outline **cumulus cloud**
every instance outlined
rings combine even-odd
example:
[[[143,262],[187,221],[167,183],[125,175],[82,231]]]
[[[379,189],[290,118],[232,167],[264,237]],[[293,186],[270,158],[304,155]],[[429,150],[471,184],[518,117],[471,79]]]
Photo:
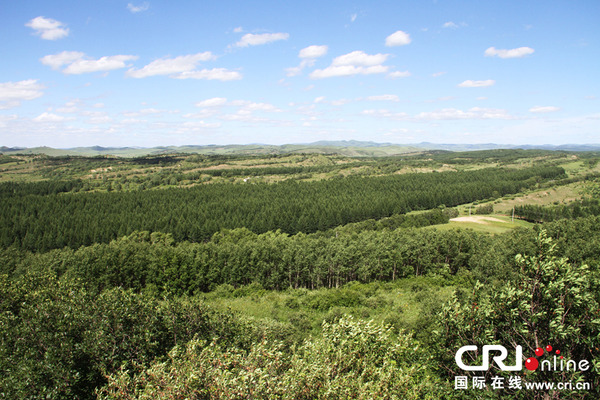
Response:
[[[266,33],[264,34],[247,34],[242,36],[241,40],[236,43],[235,46],[240,47],[245,47],[265,44],[281,40],[287,40],[290,34],[286,33]]]
[[[389,47],[400,46],[407,45],[411,43],[411,39],[409,34],[400,30],[390,35],[386,38],[385,45]]]
[[[411,76],[411,73],[408,71],[393,71],[395,72],[391,72],[386,76],[389,78],[395,79],[399,78],[403,78]]]
[[[447,120],[470,119],[514,119],[505,109],[496,109],[475,107],[465,111],[453,108],[449,108],[428,112],[423,112],[415,115],[415,119],[420,120]]]
[[[45,112],[34,118],[35,122],[61,122],[65,120],[65,117],[56,114]]]
[[[301,63],[296,67],[286,68],[287,76],[298,76],[305,67],[313,66],[317,58],[324,56],[328,50],[328,46],[324,45],[312,45],[300,50],[298,57],[302,59]]]
[[[135,13],[146,11],[149,9],[149,3],[147,2],[145,2],[137,6],[132,3],[128,3],[127,8],[130,12]]]
[[[31,79],[15,82],[8,82],[0,83],[0,109],[5,109],[19,106],[21,101],[26,100],[32,100],[41,97],[43,94],[42,90],[46,87],[36,81],[38,80]]]
[[[560,110],[560,108],[555,106],[535,106],[531,108],[530,107],[529,112],[534,113],[545,113],[556,112]]]
[[[194,70],[197,64],[204,61],[214,60],[216,58],[210,51],[195,54],[180,56],[173,58],[162,58],[154,61],[139,69],[129,69],[127,75],[134,78],[142,78],[159,75],[172,75]]]
[[[228,103],[226,98],[219,97],[215,97],[213,98],[207,99],[196,103],[195,105],[198,107],[213,107],[222,106]]]
[[[385,73],[389,70],[387,66],[379,65],[368,67],[363,67],[351,65],[344,66],[331,66],[321,70],[316,70],[311,73],[310,77],[314,79],[319,79],[333,77],[359,75],[357,74],[367,75],[374,74]]]
[[[168,75],[170,78],[179,79],[193,79],[216,80],[226,81],[243,79],[241,73],[223,68],[218,68],[197,70],[197,64],[202,62],[215,60],[217,57],[208,51],[200,53],[181,56],[173,58],[162,58],[154,61],[139,69],[131,68],[127,71],[127,76],[134,78],[144,78],[152,76]]]
[[[381,95],[369,96],[365,99],[368,101],[390,101],[397,102],[401,99],[396,95],[390,94],[384,94],[386,95]]]
[[[458,87],[468,88],[489,87],[494,85],[495,84],[495,80],[481,80],[477,81],[471,80],[466,80],[458,85]]]
[[[386,61],[390,54],[383,54],[379,53],[374,55],[370,55],[365,53],[361,51],[355,51],[335,58],[332,63],[333,66],[376,66]]]
[[[340,76],[348,76],[360,74],[368,75],[388,72],[389,67],[381,64],[388,59],[389,54],[380,54],[371,55],[367,54],[362,51],[355,51],[350,53],[334,58],[330,66],[324,69],[317,69],[310,74],[311,78],[316,79]]]
[[[327,54],[328,49],[328,45],[312,45],[300,50],[298,57],[305,59],[313,59],[321,57]]]
[[[54,55],[47,55],[40,59],[43,64],[57,70],[66,65],[67,67],[61,71],[66,74],[79,74],[102,71],[108,71],[127,67],[127,61],[135,60],[139,57],[131,55],[123,55],[107,56],[96,59],[86,58],[85,53],[70,51],[64,51]]]
[[[96,60],[92,59],[81,59],[77,60],[64,69],[62,73],[69,74],[79,74],[103,71],[107,71],[124,68],[127,66],[127,61],[135,60],[139,57],[130,55],[117,55],[113,56],[106,56]]]
[[[43,64],[49,66],[53,69],[58,69],[64,65],[70,64],[78,60],[84,58],[85,54],[81,52],[71,51],[64,51],[57,54],[44,56],[40,60]]]
[[[200,112],[190,113],[183,116],[186,118],[192,118],[197,119],[202,118],[215,117],[222,120],[252,122],[265,122],[269,120],[254,114],[263,112],[272,113],[277,113],[282,111],[272,104],[268,103],[248,101],[249,100],[235,100],[229,101],[228,99],[220,97],[214,97],[197,102],[195,105],[201,108]],[[227,113],[222,113],[221,107],[228,109]]]
[[[505,59],[508,58],[521,58],[534,53],[535,49],[528,47],[521,47],[513,49],[496,49],[495,47],[491,47],[485,50],[484,55],[488,57],[497,57]]]
[[[457,24],[451,21],[449,21],[443,24],[443,28],[450,28],[455,29],[459,27]]]
[[[409,119],[409,114],[402,112],[393,112],[389,110],[385,109],[368,109],[362,111],[361,114],[373,117],[380,118],[387,118],[395,120],[405,120]]]
[[[65,27],[63,23],[59,21],[50,18],[46,18],[42,16],[39,16],[29,21],[29,22],[24,25],[31,28],[35,31],[35,34],[46,40],[55,40],[67,37],[69,33],[69,29]]]
[[[186,71],[172,77],[178,79],[195,79],[212,80],[229,81],[234,80],[238,80],[242,79],[242,74],[237,71],[234,71],[223,68],[215,68],[211,69],[207,69],[191,71]]]
[[[502,109],[483,108],[475,107],[468,110],[463,110],[452,108],[448,108],[427,112],[422,112],[415,115],[411,116],[403,112],[395,112],[385,109],[371,109],[363,110],[360,114],[380,118],[386,118],[396,120],[412,121],[419,122],[434,120],[455,120],[478,119],[502,119],[507,120],[516,118],[509,114],[506,110]]]
[[[237,111],[233,113],[225,114],[218,116],[219,119],[231,121],[236,121],[258,123],[275,122],[264,117],[255,115],[256,112],[275,112],[273,113],[281,112],[281,110],[275,106],[269,103],[261,103],[244,100],[235,100],[228,103],[227,105],[235,106],[239,107]]]

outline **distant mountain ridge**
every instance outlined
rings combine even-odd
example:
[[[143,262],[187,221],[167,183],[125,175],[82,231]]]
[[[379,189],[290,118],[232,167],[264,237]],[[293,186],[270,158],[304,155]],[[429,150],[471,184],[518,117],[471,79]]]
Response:
[[[214,145],[159,146],[150,148],[132,147],[105,147],[101,146],[79,147],[64,149],[57,149],[45,146],[29,148],[0,146],[0,154],[45,154],[51,156],[58,156],[75,155],[86,156],[109,155],[125,157],[180,153],[217,154],[257,154],[317,153],[328,154],[335,153],[350,156],[387,156],[431,150],[462,151],[490,150],[495,149],[533,149],[575,151],[600,151],[600,144],[574,144],[552,145],[548,144],[536,145],[505,145],[492,143],[478,144],[441,144],[426,142],[411,144],[378,143],[371,141],[340,140],[336,141],[319,141],[311,143],[299,144],[270,145],[266,144],[226,145]]]

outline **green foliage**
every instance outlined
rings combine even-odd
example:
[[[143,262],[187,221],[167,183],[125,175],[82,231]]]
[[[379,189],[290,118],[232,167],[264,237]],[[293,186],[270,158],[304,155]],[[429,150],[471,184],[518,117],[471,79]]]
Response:
[[[61,193],[71,187],[57,182],[44,182],[32,184],[8,184],[0,189],[3,205],[0,211],[0,246],[7,247],[13,245],[32,251],[45,251],[66,246],[74,248],[95,243],[105,243],[136,231],[171,233],[176,241],[188,240],[194,242],[207,240],[222,229],[246,228],[256,233],[278,230],[290,234],[322,231],[344,224],[371,219],[378,219],[415,210],[432,209],[442,205],[452,206],[490,197],[496,193],[503,195],[531,187],[542,181],[564,176],[564,169],[556,167],[532,167],[522,169],[489,168],[471,171],[362,177],[355,176],[310,182],[285,181],[274,184],[216,184],[151,191],[121,191],[82,193]],[[424,216],[407,218],[412,226],[430,225],[433,220],[444,222],[447,217],[436,211]],[[390,228],[404,224],[392,218],[380,224],[391,223]]]
[[[547,206],[532,205],[528,204],[515,207],[515,216],[528,221],[541,223],[554,221],[560,219],[574,219],[589,216],[595,216],[600,215],[600,201],[596,197],[591,199],[577,200],[565,205]]]
[[[424,357],[419,347],[409,335],[403,334],[395,338],[388,327],[345,317],[333,324],[323,323],[323,338],[307,341],[302,346],[285,353],[280,343],[264,341],[254,344],[248,352],[193,341],[184,347],[176,347],[169,355],[169,361],[165,363],[153,363],[150,368],[133,371],[124,370],[109,377],[109,383],[99,391],[99,399],[152,399],[189,398],[216,399],[324,399],[354,398],[359,399],[437,399],[443,397],[447,389],[428,373],[423,365]]]
[[[97,296],[91,295],[75,280],[58,280],[51,271],[39,271],[9,282],[7,275],[0,275],[0,393],[3,398],[13,399],[40,398],[63,399],[90,399],[94,390],[105,382],[105,375],[115,372],[123,365],[145,365],[165,354],[175,345],[182,345],[193,338],[206,340],[215,338],[220,345],[246,348],[255,337],[254,331],[232,316],[213,312],[197,300],[187,299],[157,300],[117,288],[106,290]]]
[[[597,351],[600,346],[599,330],[600,326],[600,306],[597,295],[597,274],[592,274],[586,265],[574,265],[565,258],[556,257],[556,244],[542,231],[538,234],[536,254],[532,256],[517,256],[516,260],[521,269],[517,280],[489,293],[483,284],[477,284],[471,295],[461,300],[456,297],[443,308],[437,333],[436,346],[442,350],[436,354],[441,369],[451,378],[460,375],[472,376],[471,372],[459,370],[454,361],[454,354],[462,345],[473,345],[500,344],[511,350],[518,345],[523,346],[524,358],[533,356],[536,348],[548,345],[560,350],[566,360],[588,360],[593,367],[587,372],[562,371],[554,372],[538,370],[526,374],[523,379],[527,381],[586,381],[592,384],[592,393],[598,394],[600,358]],[[537,398],[543,394],[505,389],[501,394],[524,398]],[[483,374],[488,377],[507,375],[494,367]],[[556,399],[559,393],[551,391],[545,394]]]
[[[91,293],[99,293],[108,288],[120,287],[150,294],[186,295],[213,290],[229,291],[232,296],[245,295],[249,291],[259,295],[262,288],[268,289],[340,287],[351,281],[372,282],[377,280],[390,281],[414,275],[440,274],[449,276],[470,268],[469,261],[488,241],[483,235],[467,231],[447,231],[407,229],[356,232],[339,230],[335,236],[318,234],[310,235],[299,234],[292,236],[279,232],[270,232],[258,235],[246,229],[222,230],[205,243],[175,243],[169,234],[138,232],[106,244],[96,244],[75,250],[67,249],[31,254],[13,248],[0,252],[0,257],[6,259],[6,272],[17,277],[25,271],[38,268],[51,268],[61,275],[80,279]],[[323,300],[323,304],[330,303],[334,306],[344,306],[343,301]]]
[[[493,208],[493,204],[489,203],[491,204],[487,204],[477,207],[475,211],[475,214],[479,215],[492,214],[494,209]]]

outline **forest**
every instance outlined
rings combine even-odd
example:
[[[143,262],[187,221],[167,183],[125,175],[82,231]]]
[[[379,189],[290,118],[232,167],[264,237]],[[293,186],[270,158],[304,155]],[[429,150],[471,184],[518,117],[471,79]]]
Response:
[[[489,150],[466,152],[428,151],[388,157],[354,157],[337,154],[219,155],[177,154],[142,156],[131,158],[13,154],[0,156],[0,398],[19,399],[529,399],[592,399],[600,397],[600,180],[599,153],[531,150]],[[523,364],[560,355],[560,360],[589,363],[589,368],[553,370],[525,367],[519,372],[502,370],[494,361],[486,371],[461,370],[454,359],[461,346],[503,345],[508,351],[507,366],[518,362],[513,349],[522,346]],[[463,358],[470,365],[481,365],[484,356],[480,350]],[[476,378],[487,383],[483,388],[470,385]],[[463,388],[457,384],[463,377],[469,384]]]

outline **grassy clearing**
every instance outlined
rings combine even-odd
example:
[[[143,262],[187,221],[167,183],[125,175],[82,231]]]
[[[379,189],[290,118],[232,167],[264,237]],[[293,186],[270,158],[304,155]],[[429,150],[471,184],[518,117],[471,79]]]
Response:
[[[571,184],[534,191],[520,196],[507,196],[494,202],[494,211],[500,214],[510,214],[514,206],[526,204],[541,205],[545,206],[554,205],[561,203],[568,203],[581,198],[584,185],[582,182],[576,182]]]
[[[320,334],[322,322],[335,320],[345,314],[390,324],[397,333],[401,328],[418,334],[422,327],[430,323],[438,307],[449,299],[458,286],[439,277],[427,277],[419,276],[385,283],[377,282],[363,284],[352,282],[340,288],[312,290],[302,289],[289,289],[285,291],[268,291],[250,286],[237,289],[223,285],[212,292],[199,295],[210,305],[218,310],[233,312],[249,318],[273,324],[281,323],[290,325],[297,329],[301,337]]]
[[[451,220],[448,224],[430,226],[422,229],[437,229],[441,230],[464,229],[471,229],[479,232],[493,234],[500,234],[519,227],[529,227],[534,225],[528,222],[515,219],[513,222],[510,216],[492,214],[490,215],[474,215],[470,217],[461,217],[458,219]]]

